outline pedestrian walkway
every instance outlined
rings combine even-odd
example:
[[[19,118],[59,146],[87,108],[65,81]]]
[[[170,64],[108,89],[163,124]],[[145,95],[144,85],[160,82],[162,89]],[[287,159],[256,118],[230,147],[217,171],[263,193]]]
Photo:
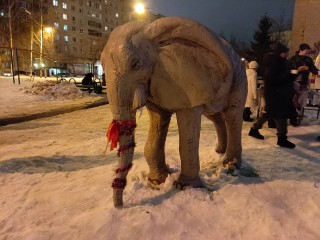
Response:
[[[33,83],[29,81],[29,77],[21,77],[20,85],[12,83],[12,78],[6,77],[0,77],[0,126],[22,122],[40,118],[53,116],[78,110],[85,109],[107,104],[107,99],[106,94],[93,94],[89,95],[85,94],[83,97],[75,99],[70,99],[59,101],[56,100],[52,101],[44,100],[39,96],[25,93],[25,88],[31,87],[34,82],[41,81],[55,80],[57,79],[43,78],[36,78]]]

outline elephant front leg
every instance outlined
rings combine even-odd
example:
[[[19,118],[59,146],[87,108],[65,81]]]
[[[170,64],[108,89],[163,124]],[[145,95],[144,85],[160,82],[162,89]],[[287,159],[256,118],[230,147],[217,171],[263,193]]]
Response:
[[[187,185],[193,187],[202,187],[203,185],[200,179],[199,174],[200,169],[199,160],[199,143],[201,124],[202,106],[192,108],[188,109],[180,110],[176,112],[179,132],[179,149],[181,161],[181,172],[177,181],[177,182],[182,188]]]
[[[155,105],[151,103],[147,103],[147,107],[149,115],[150,120],[150,124],[148,136],[144,151],[145,158],[146,158],[150,171],[148,175],[148,179],[152,184],[157,185],[163,183],[167,177],[169,173],[166,165],[165,158],[165,143],[172,113],[159,109]]]

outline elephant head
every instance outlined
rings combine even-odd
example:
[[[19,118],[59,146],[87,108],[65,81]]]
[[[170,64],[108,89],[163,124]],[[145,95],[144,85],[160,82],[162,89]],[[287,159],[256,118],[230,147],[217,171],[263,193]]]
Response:
[[[212,102],[217,102],[221,109],[226,105],[225,94],[229,91],[232,80],[232,66],[228,54],[223,46],[223,42],[214,34],[204,27],[193,21],[181,18],[162,18],[151,23],[141,22],[130,22],[113,30],[101,55],[101,60],[106,76],[108,98],[114,120],[109,128],[108,137],[112,139],[114,148],[119,140],[119,152],[120,158],[119,167],[116,171],[117,176],[113,183],[114,193],[114,203],[116,207],[122,205],[122,194],[126,181],[126,176],[131,166],[135,144],[134,139],[135,118],[136,110],[144,105],[148,101],[164,109],[172,111],[189,108]]]

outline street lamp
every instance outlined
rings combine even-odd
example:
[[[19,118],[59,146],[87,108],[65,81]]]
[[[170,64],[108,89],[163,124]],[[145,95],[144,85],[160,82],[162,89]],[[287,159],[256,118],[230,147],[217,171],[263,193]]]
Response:
[[[51,34],[53,29],[51,28],[53,27],[48,26],[44,28],[44,29],[47,34]]]
[[[134,11],[139,14],[143,14],[145,12],[145,8],[144,4],[140,3],[138,3],[134,5]]]
[[[45,28],[43,25],[42,3],[42,0],[40,2],[40,23],[35,20],[32,14],[32,13],[25,9],[25,12],[29,15],[31,20],[32,20],[39,26],[40,30],[40,39],[35,33],[34,35],[33,25],[31,21],[31,41],[30,48],[31,46],[30,57],[30,72],[32,75],[32,66],[33,58],[32,56],[33,52],[33,48],[34,36],[36,37],[39,43],[40,47],[40,63],[39,63],[41,67],[40,70],[40,77],[42,77],[42,71],[44,66],[45,66],[43,62],[43,39],[44,31],[49,34],[53,31],[52,27],[46,26]],[[47,75],[45,70],[45,77]]]
[[[151,8],[146,7],[146,5],[141,2],[139,2],[135,4],[134,3],[132,11],[129,16],[129,20],[140,20],[149,21],[153,21],[159,18],[160,15],[159,14],[157,15],[153,13],[150,9]]]
[[[145,5],[143,3],[139,2],[137,3],[132,6],[132,9],[129,14],[129,21],[134,20],[138,20],[142,18],[143,18],[143,14],[145,13]]]

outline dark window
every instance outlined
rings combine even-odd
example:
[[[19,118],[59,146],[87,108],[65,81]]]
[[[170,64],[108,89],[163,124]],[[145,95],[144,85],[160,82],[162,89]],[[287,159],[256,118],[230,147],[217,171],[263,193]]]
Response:
[[[94,27],[99,28],[103,27],[101,25],[101,23],[98,23],[91,20],[88,20],[88,25]]]
[[[88,34],[94,36],[98,37],[102,37],[102,33],[94,30],[88,29]]]

